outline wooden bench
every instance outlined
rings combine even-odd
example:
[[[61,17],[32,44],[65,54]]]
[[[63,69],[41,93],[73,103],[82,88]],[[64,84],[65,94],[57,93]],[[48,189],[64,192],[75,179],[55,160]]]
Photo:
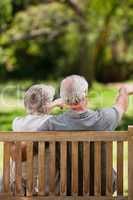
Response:
[[[69,200],[111,200],[115,199],[122,200],[133,200],[133,127],[130,126],[127,131],[105,132],[81,131],[71,132],[73,131],[65,132],[23,132],[19,133],[13,132],[0,132],[0,141],[4,142],[3,171],[3,191],[0,195],[0,200],[32,200],[60,200],[64,199]],[[21,141],[27,141],[27,182],[26,195],[25,197],[21,195],[21,152],[20,145]],[[12,141],[15,141],[17,146],[17,155],[16,168],[15,172],[16,180],[15,190],[16,192],[14,197],[10,190],[10,145]],[[39,187],[39,191],[37,196],[33,196],[33,142],[38,142],[38,167]],[[106,160],[107,164],[106,175],[106,192],[105,196],[101,196],[101,142],[106,142]],[[79,196],[78,189],[78,147],[79,141],[83,146],[83,194]],[[45,196],[45,175],[44,171],[45,163],[45,143],[49,143],[50,158],[49,167],[49,184],[50,190],[49,195]],[[117,162],[117,193],[115,197],[113,196],[112,181],[113,155],[113,146],[114,142],[117,143],[117,156],[116,154]],[[67,145],[68,141],[71,145],[72,156],[71,177],[71,196],[67,196]],[[55,191],[55,182],[56,164],[55,166],[56,158],[56,145],[57,141],[60,145],[60,193],[58,196]],[[124,196],[123,186],[124,182],[123,178],[124,164],[123,166],[124,156],[123,151],[125,142],[127,143],[128,149],[128,164],[127,168],[128,172],[128,194]],[[90,162],[91,164],[90,155],[90,145],[92,142],[94,145],[94,161],[95,165],[94,170],[94,196],[90,195]]]

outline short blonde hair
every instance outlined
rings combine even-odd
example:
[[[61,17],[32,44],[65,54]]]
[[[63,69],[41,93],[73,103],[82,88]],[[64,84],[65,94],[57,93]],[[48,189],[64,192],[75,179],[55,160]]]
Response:
[[[46,108],[48,103],[51,103],[54,97],[55,91],[55,89],[51,86],[43,84],[36,84],[38,85],[34,85],[27,90],[24,97],[24,105],[29,115],[30,114],[35,114],[35,113],[39,114],[43,114],[47,113],[47,108]]]
[[[73,75],[66,77],[61,83],[60,91],[60,95],[63,100],[66,104],[72,105],[80,103],[81,101],[85,99],[88,91],[88,83],[84,77],[77,75]]]

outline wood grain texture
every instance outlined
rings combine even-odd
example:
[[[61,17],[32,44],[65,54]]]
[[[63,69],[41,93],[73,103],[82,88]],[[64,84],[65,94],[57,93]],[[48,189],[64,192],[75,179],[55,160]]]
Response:
[[[32,196],[33,188],[33,142],[27,142],[27,188],[26,195],[28,196]]]
[[[77,197],[78,193],[78,142],[72,142],[72,195],[74,196],[76,195]]]
[[[45,143],[43,142],[39,142],[39,147],[38,162],[38,168],[39,172],[38,170],[39,185],[39,192],[38,192],[40,196],[43,196],[45,193]]]
[[[113,146],[112,142],[107,142],[106,147],[107,147],[107,151],[106,156],[107,154],[107,160],[106,158],[107,162],[106,175],[106,195],[111,196],[113,194],[112,181],[113,176],[112,178],[113,161],[113,151],[112,146]]]
[[[61,142],[61,150],[60,155],[61,155],[60,170],[61,179],[60,184],[60,189],[61,195],[65,196],[66,195],[67,187],[67,143],[65,142]]]
[[[54,197],[56,196],[50,196],[40,197],[36,196],[31,198],[32,197],[17,197],[5,195],[0,195],[0,199],[3,200],[128,200],[128,197],[120,197],[122,196],[116,197],[112,197],[104,196],[98,197],[92,196],[86,197],[88,196],[80,197],[82,196],[77,197],[79,196],[75,197],[70,196],[68,197],[58,196]]]
[[[21,189],[22,187],[21,188],[22,181],[22,164],[21,166],[22,162],[22,157],[21,146],[21,142],[17,142],[16,145],[16,174],[15,172],[16,180],[16,195],[22,195],[22,193]]]
[[[95,150],[94,157],[95,162],[94,165],[94,190],[95,196],[100,196],[101,194],[101,142],[95,142],[94,145],[94,152]]]
[[[10,185],[9,187],[10,181],[10,144],[9,142],[5,142],[4,145],[4,155],[3,160],[4,158],[3,163],[4,163],[3,172],[3,186],[4,192],[9,193],[10,191]]]
[[[65,131],[66,132],[58,131],[49,131],[45,132],[0,132],[0,141],[40,141],[62,141],[127,141],[129,136],[127,131],[106,132],[102,132],[86,131]]]
[[[56,180],[55,182],[56,168],[56,157],[55,159],[56,154],[55,151],[56,153],[55,146],[55,142],[50,142],[49,144],[50,156],[49,171],[50,186],[50,195],[54,195],[55,193],[55,184]]]
[[[4,146],[4,190],[6,193],[6,195],[0,193],[0,199],[5,200],[55,200],[53,199],[60,200],[100,200],[127,200],[127,197],[123,197],[123,155],[123,141],[128,141],[128,190],[129,188],[128,196],[129,194],[128,200],[133,200],[133,163],[132,159],[133,153],[133,127],[129,127],[129,131],[107,132],[81,131],[57,132],[58,131],[48,132],[19,132],[0,132],[0,141],[7,141]],[[9,185],[10,173],[10,148],[9,141],[19,141],[17,142],[26,141],[28,142],[27,149],[27,197],[19,197],[20,189],[20,178],[21,174],[20,170],[21,166],[20,159],[20,153],[18,149],[18,154],[16,176],[18,189],[16,185],[16,190],[18,195],[13,197],[8,194],[10,191]],[[34,197],[32,193],[33,187],[33,141],[40,141],[39,150],[39,161],[38,163],[39,167],[40,187],[39,185],[40,196]],[[89,192],[89,186],[88,178],[90,175],[88,170],[89,164],[88,160],[90,160],[89,156],[88,145],[93,140],[95,144],[95,165],[94,169],[95,173],[95,196],[88,196]],[[118,156],[117,154],[118,180],[118,197],[112,197],[112,179],[111,181],[112,173],[112,159],[111,161],[112,153],[112,144],[113,140],[118,142],[117,148]],[[108,174],[106,178],[107,182],[106,189],[106,196],[101,196],[101,141],[107,142],[107,168]],[[44,191],[45,185],[43,177],[45,176],[42,170],[44,168],[45,158],[43,145],[45,141],[49,142],[50,152],[50,163],[49,167],[50,173],[50,196],[44,196]],[[66,143],[68,141],[72,143],[72,196],[66,196],[66,164],[67,166]],[[55,146],[57,140],[61,143],[61,186],[60,188],[61,192],[61,196],[56,196],[55,191],[55,176],[56,170],[55,165],[56,157]],[[84,153],[83,162],[83,196],[78,196],[78,143],[83,141],[83,155]]]
[[[89,195],[90,178],[90,142],[84,142],[83,145],[83,194],[85,195]]]
[[[128,200],[133,200],[133,127],[129,127],[129,131],[128,135],[129,134],[128,149]]]
[[[123,195],[123,142],[117,142],[117,195]]]

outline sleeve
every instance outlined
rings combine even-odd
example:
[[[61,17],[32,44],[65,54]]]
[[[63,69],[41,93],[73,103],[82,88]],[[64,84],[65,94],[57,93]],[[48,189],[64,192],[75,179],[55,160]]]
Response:
[[[100,123],[99,121],[101,128],[102,126],[102,129],[111,131],[115,130],[117,126],[118,126],[120,121],[120,117],[119,112],[116,107],[111,107],[113,108],[107,108],[99,110],[100,114]]]
[[[119,118],[119,122],[120,122],[124,114],[124,113],[123,109],[122,109],[117,106],[113,106],[114,110],[115,108],[118,113]]]
[[[16,131],[17,127],[16,126],[16,122],[18,118],[15,118],[12,123],[12,130],[15,131]]]

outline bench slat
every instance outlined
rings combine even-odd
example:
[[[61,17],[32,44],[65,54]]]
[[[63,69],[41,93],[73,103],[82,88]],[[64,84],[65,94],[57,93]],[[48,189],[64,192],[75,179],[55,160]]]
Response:
[[[83,145],[83,194],[85,195],[89,195],[89,191],[90,179],[90,142],[84,142]]]
[[[58,131],[46,131],[44,132],[0,132],[0,141],[39,141],[48,141],[46,142],[55,141],[127,141],[129,137],[127,131],[105,132],[86,131],[75,131],[77,132],[72,131],[66,132]]]
[[[60,185],[61,183],[60,187],[61,195],[65,195],[64,196],[66,195],[67,185],[66,187],[67,183],[67,146],[66,142],[61,142],[61,149],[60,147],[61,151],[60,153],[61,157],[60,169],[61,177],[61,181]]]
[[[26,193],[27,191],[27,196],[32,196],[33,188],[33,142],[28,142],[27,145],[27,189]]]
[[[51,142],[49,143],[50,157],[49,168],[50,172],[49,170],[50,174],[49,172],[50,186],[50,195],[54,195],[55,193],[55,180],[56,168],[55,170],[56,164],[56,158],[55,157],[56,155],[55,150],[56,152],[55,146],[55,142]]]
[[[113,192],[112,187],[112,176],[113,162],[113,155],[112,142],[107,142],[106,147],[107,151],[106,156],[107,154],[107,160],[106,158],[107,162],[106,175],[106,194],[109,196],[111,196]]]
[[[132,200],[133,198],[133,128],[129,128],[131,127],[128,128],[130,137],[128,143],[128,200]]]
[[[21,188],[22,180],[22,167],[21,162],[22,164],[21,160],[22,162],[22,157],[21,146],[21,142],[17,142],[16,145],[16,164],[15,162],[16,166],[16,175],[15,173],[16,179],[16,193],[17,195],[22,194]]]
[[[77,197],[78,191],[78,142],[72,142],[72,195],[76,195]]]
[[[117,195],[123,195],[123,142],[117,142]]]
[[[39,195],[42,196],[44,195],[45,191],[45,169],[44,171],[45,167],[45,143],[43,142],[39,142],[39,148],[38,163],[39,167],[38,168],[39,172],[38,170],[39,185]]]
[[[4,192],[9,193],[10,191],[10,144],[9,142],[5,142],[4,145],[4,166],[3,171],[4,169],[3,174],[3,184]]]
[[[94,153],[95,151],[94,156],[94,161],[95,159],[94,164],[94,190],[95,196],[100,196],[101,194],[101,142],[95,142],[94,145]]]
[[[33,196],[32,199],[27,197],[18,197],[3,195],[0,194],[0,199],[3,200],[128,200],[128,197],[123,197],[121,196],[117,197],[101,196],[99,197],[91,196],[87,197],[89,196],[80,197],[82,196],[75,197],[77,198],[71,196],[67,197],[59,196],[54,197],[56,196],[44,196],[46,197]]]
[[[26,138],[27,144],[27,197],[24,199],[29,199],[33,198],[33,161],[33,141],[39,141],[39,152],[38,157],[40,157],[38,163],[40,170],[39,174],[40,178],[40,184],[39,188],[41,197],[37,196],[36,199],[57,199],[66,199],[64,198],[73,199],[92,199],[96,200],[103,199],[126,199],[123,195],[123,159],[124,161],[123,152],[123,141],[128,141],[129,146],[129,150],[128,154],[130,161],[128,159],[129,165],[129,175],[128,179],[129,183],[129,199],[132,200],[133,195],[132,184],[132,155],[133,133],[129,135],[128,132],[101,132],[101,134],[94,132],[82,132],[51,132],[50,136],[49,132],[43,133],[28,133]],[[17,149],[16,174],[16,190],[17,198],[24,198],[19,196],[20,192],[21,172],[21,161],[20,157],[21,152],[19,146],[20,142],[24,140],[26,133],[14,133],[12,138],[10,132],[10,139],[8,133],[4,135],[0,134],[1,141],[7,141],[4,146],[4,189],[8,195],[10,191],[9,185],[10,177],[10,145],[8,142],[13,140],[18,141],[17,145]],[[101,196],[101,144],[103,140],[107,143],[106,148],[107,163],[106,188],[106,196]],[[44,170],[45,166],[45,152],[43,146],[45,141],[49,143],[50,150],[49,175],[50,191],[50,196],[44,196],[45,178],[45,174]],[[112,145],[113,141],[117,141],[117,197],[112,197],[112,164],[113,166]],[[66,143],[69,142],[72,144],[72,155],[71,153],[72,161],[71,173],[72,181],[72,196],[65,197],[67,188],[66,183],[67,185],[67,147]],[[55,190],[56,166],[56,142],[59,142],[61,145],[60,157],[61,171],[61,185],[60,189],[61,193],[61,196],[56,196]],[[94,171],[94,196],[87,196],[90,195],[89,187],[90,181],[87,177],[91,176],[90,168],[89,164],[91,154],[88,146],[92,141],[94,144]],[[78,196],[79,182],[80,178],[78,172],[78,166],[80,162],[79,157],[78,144],[83,143],[83,161],[81,169],[83,165],[83,197]],[[44,173],[44,179],[42,178]],[[16,199],[16,196],[12,198]]]

